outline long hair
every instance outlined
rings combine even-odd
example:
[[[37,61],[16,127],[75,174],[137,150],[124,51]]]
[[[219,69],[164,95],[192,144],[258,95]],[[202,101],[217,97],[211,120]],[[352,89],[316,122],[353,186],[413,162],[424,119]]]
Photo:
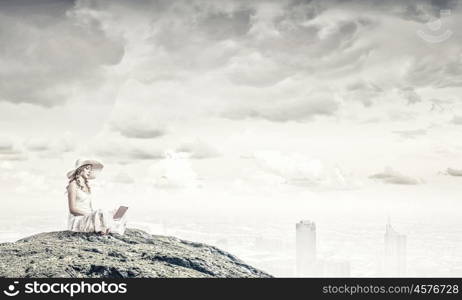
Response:
[[[85,167],[90,166],[92,166],[87,164],[88,165],[83,165],[78,168],[74,173],[70,179],[66,188],[67,190],[69,186],[69,184],[73,181],[75,181],[78,187],[82,190],[84,190],[84,187],[78,179],[81,175]],[[84,183],[89,193],[91,193],[91,189],[87,178],[82,178],[84,179]]]

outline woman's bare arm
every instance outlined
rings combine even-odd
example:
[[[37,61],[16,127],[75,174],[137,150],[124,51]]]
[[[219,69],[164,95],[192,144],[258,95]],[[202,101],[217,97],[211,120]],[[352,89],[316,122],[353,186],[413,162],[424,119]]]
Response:
[[[77,185],[75,181],[74,181],[70,183],[68,187],[68,194],[69,212],[72,214],[78,216],[84,215],[86,214],[82,211],[78,210],[75,206],[76,197]]]

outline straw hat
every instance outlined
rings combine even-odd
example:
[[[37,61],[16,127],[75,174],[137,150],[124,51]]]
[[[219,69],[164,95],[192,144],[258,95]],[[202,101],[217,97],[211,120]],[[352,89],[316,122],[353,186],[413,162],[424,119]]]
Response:
[[[89,180],[90,179],[95,179],[95,175],[94,171],[100,171],[104,168],[103,164],[95,160],[86,160],[78,159],[75,164],[75,168],[74,169],[67,172],[67,177],[70,178],[72,177],[79,167],[86,165],[91,165],[92,167],[92,171],[90,174]]]

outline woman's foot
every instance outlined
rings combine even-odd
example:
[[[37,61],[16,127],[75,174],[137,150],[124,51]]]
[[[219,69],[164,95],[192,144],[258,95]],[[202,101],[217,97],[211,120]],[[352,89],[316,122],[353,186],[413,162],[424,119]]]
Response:
[[[99,231],[97,231],[98,234],[103,235],[107,235],[111,232],[110,228],[107,228],[107,229]]]

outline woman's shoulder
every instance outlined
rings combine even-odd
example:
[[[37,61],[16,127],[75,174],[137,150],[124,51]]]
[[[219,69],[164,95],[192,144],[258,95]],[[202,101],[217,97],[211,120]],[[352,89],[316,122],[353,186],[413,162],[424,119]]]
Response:
[[[72,191],[70,190],[75,191],[77,188],[77,183],[74,181],[72,181],[68,184],[67,189],[68,191]]]

